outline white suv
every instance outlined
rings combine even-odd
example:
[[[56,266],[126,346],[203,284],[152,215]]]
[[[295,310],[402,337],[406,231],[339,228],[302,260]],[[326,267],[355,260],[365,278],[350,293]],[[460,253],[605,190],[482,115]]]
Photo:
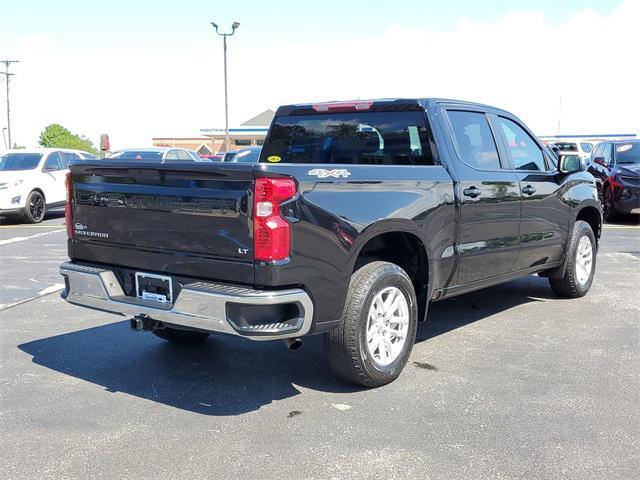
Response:
[[[27,223],[38,223],[42,221],[48,208],[63,206],[66,200],[65,178],[68,171],[68,165],[71,160],[78,160],[94,158],[92,154],[77,150],[54,148],[42,148],[40,149],[16,149],[8,150],[0,156],[0,216],[22,216]]]
[[[554,145],[563,153],[571,154],[575,154],[579,156],[582,161],[585,162],[589,160],[591,156],[591,152],[595,146],[599,142],[578,140],[572,141],[562,141],[554,142]]]

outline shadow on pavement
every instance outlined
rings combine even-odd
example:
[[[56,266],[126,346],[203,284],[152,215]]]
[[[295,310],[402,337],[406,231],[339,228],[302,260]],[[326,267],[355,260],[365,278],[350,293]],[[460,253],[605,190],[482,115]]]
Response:
[[[16,216],[12,216],[6,217],[0,215],[0,225],[4,225],[11,226],[32,225],[25,222],[22,218]],[[45,215],[43,221],[51,220],[60,219],[64,220],[65,213],[63,208],[58,208],[50,210]]]
[[[613,221],[605,222],[606,225],[611,225],[636,226],[640,226],[640,215],[628,215],[626,216],[621,216]]]
[[[32,356],[35,363],[85,381],[104,386],[107,391],[125,393],[205,415],[237,415],[255,410],[274,401],[300,394],[297,386],[325,392],[353,392],[361,390],[334,377],[325,358],[321,336],[308,337],[301,351],[288,351],[280,341],[257,343],[230,336],[212,336],[203,344],[196,346],[178,346],[169,344],[149,333],[135,333],[130,330],[127,320],[42,339],[19,345],[19,349]],[[554,297],[545,278],[531,277],[486,290],[433,304],[429,313],[429,321],[418,327],[418,342],[423,342],[439,335],[525,303]]]

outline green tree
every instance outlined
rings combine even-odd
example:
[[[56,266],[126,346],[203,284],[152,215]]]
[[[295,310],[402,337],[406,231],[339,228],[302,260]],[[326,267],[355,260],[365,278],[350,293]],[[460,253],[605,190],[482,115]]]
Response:
[[[72,133],[64,127],[58,124],[51,124],[44,129],[40,135],[39,140],[39,144],[44,147],[63,148],[77,149],[96,154],[97,150],[89,139],[83,136],[79,136]]]

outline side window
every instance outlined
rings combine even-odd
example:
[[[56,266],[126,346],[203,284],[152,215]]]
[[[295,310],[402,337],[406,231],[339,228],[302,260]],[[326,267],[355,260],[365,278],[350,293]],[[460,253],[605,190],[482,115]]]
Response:
[[[189,154],[187,151],[181,150],[177,150],[177,156],[178,160],[185,161],[193,161],[193,159]]]
[[[51,152],[48,156],[44,166],[44,171],[56,171],[62,169],[60,153],[56,152]]]
[[[449,110],[447,114],[453,129],[454,136],[462,159],[466,164],[474,168],[482,170],[498,170],[501,168],[496,145],[487,118],[483,113],[463,111],[459,111]]]
[[[611,149],[612,144],[610,143],[605,143],[603,149],[602,155],[600,156],[604,157],[604,161],[605,165],[611,165],[612,161],[612,147]]]
[[[540,148],[527,132],[514,122],[504,117],[498,117],[497,120],[504,134],[505,138],[515,169],[529,171],[546,171],[547,169],[542,152]]]
[[[171,151],[167,152],[165,159],[168,160],[179,160],[177,150],[169,150]]]
[[[68,152],[61,152],[62,160],[62,168],[65,169],[69,168],[68,166],[71,161],[76,160],[80,158],[77,154]]]

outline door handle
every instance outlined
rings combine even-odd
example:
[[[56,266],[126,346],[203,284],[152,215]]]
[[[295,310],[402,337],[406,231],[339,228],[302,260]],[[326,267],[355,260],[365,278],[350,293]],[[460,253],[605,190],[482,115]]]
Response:
[[[473,186],[463,190],[463,194],[466,196],[473,198],[477,197],[481,194],[481,190],[474,186]]]
[[[535,193],[536,191],[536,189],[530,185],[528,185],[522,189],[522,192],[527,195],[531,195]]]

